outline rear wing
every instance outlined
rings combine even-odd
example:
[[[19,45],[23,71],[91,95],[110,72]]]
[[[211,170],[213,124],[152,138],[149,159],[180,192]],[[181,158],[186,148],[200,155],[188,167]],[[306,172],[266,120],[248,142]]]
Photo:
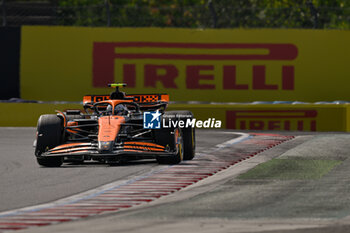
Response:
[[[144,104],[150,103],[149,104],[153,103],[162,102],[169,102],[169,95],[167,94],[133,94],[129,95],[125,95],[126,98],[133,98],[133,102]],[[91,104],[102,101],[111,99],[109,95],[87,95],[83,97],[83,104]]]

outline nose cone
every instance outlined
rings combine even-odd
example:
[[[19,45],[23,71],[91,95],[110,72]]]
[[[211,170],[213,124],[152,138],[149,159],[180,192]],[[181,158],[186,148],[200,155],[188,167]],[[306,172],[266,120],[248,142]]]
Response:
[[[99,118],[99,124],[98,141],[101,142],[115,141],[119,132],[120,128],[121,128],[121,124],[125,123],[125,119],[124,117],[112,116],[105,116]]]
[[[101,153],[105,153],[112,152],[114,143],[112,142],[114,141],[99,141],[98,144],[98,151]]]

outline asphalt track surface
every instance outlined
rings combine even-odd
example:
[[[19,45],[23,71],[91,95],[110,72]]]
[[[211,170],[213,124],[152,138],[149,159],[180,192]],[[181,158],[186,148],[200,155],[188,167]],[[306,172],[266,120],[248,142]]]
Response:
[[[124,211],[46,227],[31,228],[22,232],[54,232],[180,232],[264,232],[305,233],[314,232],[325,233],[350,232],[350,200],[349,196],[350,184],[349,134],[280,132],[279,134],[296,135],[294,139],[260,153],[256,156],[231,167],[190,187],[147,205]],[[0,176],[0,205],[1,211],[48,202],[88,190],[119,179],[129,179],[163,167],[152,161],[140,161],[121,166],[110,166],[103,164],[69,165],[58,168],[41,168],[35,163],[32,146],[35,129],[31,128],[0,128],[0,145],[1,151]],[[341,161],[341,164],[319,179],[304,180],[254,179],[247,180],[237,179],[238,175],[247,171],[258,164],[268,161],[274,158],[284,159],[293,157],[308,159]],[[198,154],[204,153],[214,146],[237,137],[232,132],[199,130],[197,136]]]
[[[0,128],[0,187],[0,211],[4,211],[49,202],[94,188],[113,181],[124,179],[130,179],[134,176],[140,175],[152,171],[162,169],[165,165],[160,165],[154,160],[147,160],[130,162],[121,166],[110,166],[106,164],[94,163],[90,163],[79,165],[65,164],[59,168],[48,168],[40,167],[36,162],[33,147],[33,142],[35,135],[35,128]],[[223,134],[219,132],[203,131],[198,131],[197,135],[197,153],[204,152],[213,146],[238,136],[231,134]]]

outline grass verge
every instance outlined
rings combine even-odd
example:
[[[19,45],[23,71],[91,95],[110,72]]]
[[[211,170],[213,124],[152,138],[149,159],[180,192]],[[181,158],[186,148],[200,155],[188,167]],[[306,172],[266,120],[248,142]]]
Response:
[[[258,165],[252,169],[238,177],[240,179],[278,179],[282,180],[301,179],[318,179],[320,178],[332,170],[333,168],[341,163],[341,161],[335,160],[326,160],[308,159],[294,158],[292,159],[273,159],[267,162]]]

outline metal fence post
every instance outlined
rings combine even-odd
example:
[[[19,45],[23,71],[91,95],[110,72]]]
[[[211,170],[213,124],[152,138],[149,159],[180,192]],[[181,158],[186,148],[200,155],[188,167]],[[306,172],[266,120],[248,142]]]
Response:
[[[2,0],[1,2],[2,16],[2,25],[3,27],[7,26],[6,13],[5,4],[5,0]]]
[[[217,26],[217,17],[214,6],[212,0],[208,0],[208,3],[207,3],[212,16],[213,22],[213,26],[211,27],[216,28]]]
[[[105,0],[106,13],[107,21],[107,27],[110,27],[111,21],[110,9],[110,5],[109,0]]]
[[[313,24],[314,22],[313,28],[315,28],[313,29],[318,28],[318,13],[312,2],[310,0],[308,1],[307,2],[308,7],[309,5],[311,15],[313,16]]]

